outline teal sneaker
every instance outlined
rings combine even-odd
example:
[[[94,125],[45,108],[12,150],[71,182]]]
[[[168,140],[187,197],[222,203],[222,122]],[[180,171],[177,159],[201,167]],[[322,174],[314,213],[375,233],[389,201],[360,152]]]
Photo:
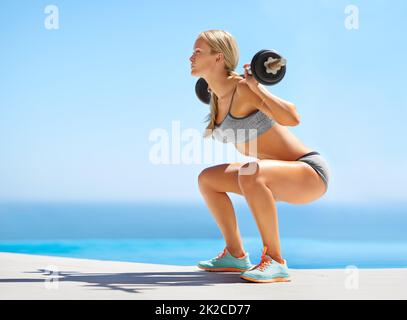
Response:
[[[225,247],[222,253],[221,253],[216,257],[206,261],[201,261],[197,264],[198,268],[202,269],[206,271],[227,272],[227,271],[232,272],[242,272],[251,269],[253,266],[250,261],[249,257],[249,253],[246,253],[242,258],[236,258],[229,253],[226,247]]]
[[[267,247],[264,247],[260,263],[250,270],[242,273],[240,276],[243,279],[251,282],[264,283],[283,282],[287,282],[291,281],[288,271],[288,268],[286,260],[284,260],[284,264],[279,263],[273,260],[270,256],[266,255]]]

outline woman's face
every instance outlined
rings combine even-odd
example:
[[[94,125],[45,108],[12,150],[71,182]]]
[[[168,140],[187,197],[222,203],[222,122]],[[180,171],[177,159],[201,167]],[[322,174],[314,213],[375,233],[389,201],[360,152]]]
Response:
[[[191,64],[191,74],[195,76],[203,76],[209,72],[214,66],[216,64],[217,54],[211,54],[211,50],[208,44],[201,38],[199,38],[195,41],[193,49],[193,53],[189,60],[190,60]]]

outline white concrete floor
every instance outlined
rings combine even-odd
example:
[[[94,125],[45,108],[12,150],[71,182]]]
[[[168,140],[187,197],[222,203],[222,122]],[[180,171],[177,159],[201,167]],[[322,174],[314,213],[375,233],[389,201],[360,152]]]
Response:
[[[7,253],[0,253],[0,299],[6,300],[13,299],[138,299],[156,300],[161,299],[190,300],[221,299],[242,300],[261,299],[259,300],[287,299],[407,299],[407,269],[360,269],[356,270],[334,269],[290,269],[293,282],[285,283],[261,284],[247,282],[239,277],[239,273],[215,273],[202,271],[194,266],[180,266],[104,261]]]

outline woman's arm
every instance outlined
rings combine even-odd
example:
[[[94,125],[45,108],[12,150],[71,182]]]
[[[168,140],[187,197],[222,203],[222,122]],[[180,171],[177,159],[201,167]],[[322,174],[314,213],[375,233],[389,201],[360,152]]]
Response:
[[[294,104],[290,102],[284,100],[270,93],[263,85],[259,84],[253,91],[262,101],[262,105],[265,105],[270,111],[274,118],[279,124],[287,126],[297,126],[300,122],[300,116],[298,113]]]
[[[290,102],[284,100],[272,94],[263,86],[263,85],[259,84],[253,88],[250,88],[246,85],[244,90],[248,95],[252,105],[256,107],[271,118],[280,124],[286,126],[297,126],[300,122],[300,116],[298,113],[294,104]]]

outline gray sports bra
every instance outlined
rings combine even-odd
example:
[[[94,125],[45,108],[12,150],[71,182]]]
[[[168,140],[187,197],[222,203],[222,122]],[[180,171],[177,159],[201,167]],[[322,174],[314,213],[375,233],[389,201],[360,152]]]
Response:
[[[233,93],[228,112],[224,120],[219,125],[215,123],[215,128],[213,131],[213,136],[218,140],[224,143],[241,143],[249,141],[257,137],[269,129],[274,125],[275,121],[259,110],[257,110],[244,117],[235,117],[231,115],[230,110],[237,87],[237,85]]]

